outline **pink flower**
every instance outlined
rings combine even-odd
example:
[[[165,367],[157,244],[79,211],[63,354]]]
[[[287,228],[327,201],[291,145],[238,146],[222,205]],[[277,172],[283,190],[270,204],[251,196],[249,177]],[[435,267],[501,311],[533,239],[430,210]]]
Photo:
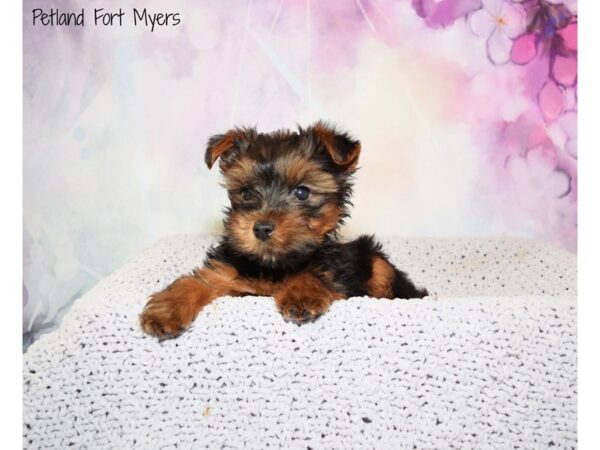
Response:
[[[559,148],[564,150],[571,158],[577,159],[577,113],[574,111],[568,111],[560,116],[552,125],[547,128],[548,134],[554,144]]]
[[[520,5],[504,0],[483,0],[483,7],[479,10],[469,15],[468,20],[471,30],[477,35],[481,37],[487,38],[486,44],[488,59],[494,64],[502,64],[507,63],[510,59],[510,55],[513,44],[512,40],[524,32],[526,18],[525,11]]]
[[[570,112],[563,115],[559,121],[566,135],[565,149],[573,158],[577,158],[577,113],[573,112]]]
[[[517,191],[522,193],[529,199],[536,199],[540,200],[545,197],[556,198],[562,198],[569,194],[571,187],[571,179],[569,175],[558,167],[558,159],[555,150],[539,146],[528,151],[525,156],[512,156],[507,159],[505,166]]]
[[[544,30],[541,32],[534,31],[523,34],[514,41],[511,51],[511,60],[517,64],[523,65],[532,61],[538,55],[538,47],[544,44],[549,47],[550,69],[550,74],[555,81],[563,86],[568,87],[572,86],[576,83],[577,75],[577,22],[575,17],[570,23],[566,24],[563,28],[557,29],[551,25],[544,26]]]
[[[564,110],[565,104],[565,99],[563,91],[551,78],[543,86],[538,95],[538,103],[541,111],[545,119],[550,122],[556,120]]]
[[[531,19],[527,27],[528,31],[515,39],[511,51],[511,60],[516,64],[525,65],[534,60],[538,55],[542,55],[542,64],[547,64],[549,78],[539,89],[537,93],[537,100],[543,116],[547,122],[555,121],[565,110],[570,108],[567,93],[567,88],[576,91],[577,75],[577,17],[562,3],[541,3],[528,5],[528,13]]]
[[[551,76],[556,82],[566,87],[575,85],[577,78],[577,21],[558,31],[557,36],[553,41],[551,52]]]
[[[534,33],[525,33],[514,40],[511,52],[511,59],[515,64],[523,65],[532,61],[537,56],[538,48],[538,36]]]
[[[454,23],[455,20],[466,15],[471,12],[476,10],[481,7],[482,0],[412,0],[412,6],[418,15],[423,18],[429,27],[434,28],[446,27]]]

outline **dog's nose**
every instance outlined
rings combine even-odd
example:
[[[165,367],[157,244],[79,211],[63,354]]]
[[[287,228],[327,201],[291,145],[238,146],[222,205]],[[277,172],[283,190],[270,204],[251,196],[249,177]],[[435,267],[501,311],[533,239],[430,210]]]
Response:
[[[275,227],[272,222],[264,221],[259,221],[254,224],[253,230],[256,237],[262,241],[265,241],[270,238],[271,234],[272,234]]]

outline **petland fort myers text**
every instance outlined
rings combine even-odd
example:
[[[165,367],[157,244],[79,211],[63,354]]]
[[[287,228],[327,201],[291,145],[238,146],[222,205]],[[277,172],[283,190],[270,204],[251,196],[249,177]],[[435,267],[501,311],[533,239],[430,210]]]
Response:
[[[93,11],[87,11],[83,8],[76,12],[62,11],[57,8],[51,8],[47,10],[40,8],[36,8],[32,10],[32,20],[34,26],[69,26],[82,27],[91,25],[97,27],[120,27],[128,25],[138,26],[147,28],[152,32],[161,27],[173,27],[178,26],[181,22],[181,16],[179,12],[152,12],[145,8],[141,9],[133,8],[129,13],[120,8],[117,10],[108,10],[104,8],[94,8]]]

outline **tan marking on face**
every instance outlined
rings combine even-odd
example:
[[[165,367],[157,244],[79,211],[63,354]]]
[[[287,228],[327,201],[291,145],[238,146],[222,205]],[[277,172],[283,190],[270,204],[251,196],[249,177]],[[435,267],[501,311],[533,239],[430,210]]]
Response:
[[[283,175],[289,186],[293,186],[304,185],[310,188],[311,192],[320,194],[333,193],[337,192],[339,188],[333,175],[322,170],[319,165],[312,161],[307,157],[295,154],[292,154],[278,159],[275,164],[277,171]]]
[[[232,212],[228,220],[228,229],[237,247],[244,252],[259,257],[264,261],[271,263],[287,253],[302,249],[305,245],[318,243],[323,239],[320,235],[308,227],[306,220],[297,210],[279,212],[271,211]],[[253,229],[255,222],[260,221],[271,221],[275,226],[271,238],[263,242],[255,237]]]
[[[232,165],[225,169],[224,174],[225,178],[225,182],[224,184],[226,188],[231,191],[239,190],[249,184],[252,178],[255,166],[255,162],[249,158],[240,158],[233,162]]]
[[[312,193],[321,194],[326,194],[335,193],[339,191],[339,187],[332,175],[319,169],[308,172],[305,176],[303,184],[310,188]]]
[[[259,254],[261,249],[261,243],[254,235],[253,229],[254,223],[258,220],[259,216],[256,212],[248,213],[244,213],[232,212],[228,219],[228,228],[231,236],[234,240],[238,248],[244,252],[250,254]]]
[[[374,256],[372,260],[372,273],[367,285],[369,294],[370,296],[378,298],[392,298],[392,285],[395,275],[394,270],[390,263],[378,256]]]
[[[297,154],[290,154],[279,158],[275,162],[275,166],[277,171],[284,176],[290,186],[301,184],[307,172],[316,168],[315,164],[313,163],[307,158]]]
[[[275,225],[275,229],[270,239],[273,243],[282,253],[288,250],[296,250],[301,248],[308,243],[315,243],[316,239],[314,232],[307,226],[306,219],[295,210],[290,211],[273,217],[272,220]]]
[[[340,208],[336,205],[332,204],[326,204],[321,209],[321,213],[319,217],[310,219],[309,222],[308,227],[320,236],[322,237],[336,228],[340,218],[341,212]]]

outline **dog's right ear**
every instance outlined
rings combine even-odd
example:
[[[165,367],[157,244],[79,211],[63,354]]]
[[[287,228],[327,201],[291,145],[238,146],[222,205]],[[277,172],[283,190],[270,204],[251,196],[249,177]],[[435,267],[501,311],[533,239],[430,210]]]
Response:
[[[234,153],[245,150],[248,146],[251,139],[256,133],[254,129],[245,129],[235,128],[224,134],[215,135],[209,138],[205,155],[205,161],[209,169],[210,169],[219,158],[223,158]]]

